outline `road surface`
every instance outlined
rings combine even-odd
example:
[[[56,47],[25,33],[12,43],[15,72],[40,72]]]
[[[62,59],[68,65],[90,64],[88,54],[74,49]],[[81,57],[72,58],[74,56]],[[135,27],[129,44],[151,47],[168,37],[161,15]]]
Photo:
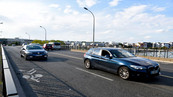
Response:
[[[35,60],[30,61],[26,61],[25,59],[20,57],[20,53],[19,52],[21,47],[15,46],[6,46],[5,49],[11,64],[15,71],[26,95],[26,96],[31,97],[53,97],[57,96],[66,97],[66,96],[71,97],[173,97],[173,64],[160,62],[161,70],[162,75],[152,79],[139,79],[123,80],[118,76],[114,74],[107,72],[95,69],[91,69],[89,70],[84,68],[83,59],[83,53],[79,52],[72,52],[67,50],[47,51],[49,56],[47,61]]]

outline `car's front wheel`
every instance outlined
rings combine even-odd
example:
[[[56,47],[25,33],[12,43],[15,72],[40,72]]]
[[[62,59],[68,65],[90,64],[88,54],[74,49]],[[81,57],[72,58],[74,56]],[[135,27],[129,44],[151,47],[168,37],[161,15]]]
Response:
[[[48,59],[46,58],[42,58],[46,61]]]
[[[26,55],[24,55],[25,60],[29,60],[28,56]]]
[[[125,80],[129,79],[130,77],[130,72],[128,68],[123,66],[124,67],[120,67],[118,73],[121,78]]]
[[[90,69],[91,68],[91,64],[90,60],[87,59],[87,61],[86,59],[84,63],[85,67],[85,68]]]

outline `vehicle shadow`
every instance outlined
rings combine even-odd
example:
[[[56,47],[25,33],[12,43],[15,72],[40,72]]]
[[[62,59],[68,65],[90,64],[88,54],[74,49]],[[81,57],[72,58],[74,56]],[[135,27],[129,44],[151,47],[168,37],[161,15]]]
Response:
[[[147,84],[156,85],[160,85],[169,86],[173,86],[173,76],[171,77],[172,76],[167,76],[159,75],[161,76],[154,77],[150,77],[146,78],[148,77],[136,78],[138,77],[134,78],[132,78],[128,81],[133,81]]]
[[[41,59],[31,59],[27,61],[32,61],[45,62],[64,62],[68,60],[67,58],[54,57],[48,57],[48,59],[47,60]]]

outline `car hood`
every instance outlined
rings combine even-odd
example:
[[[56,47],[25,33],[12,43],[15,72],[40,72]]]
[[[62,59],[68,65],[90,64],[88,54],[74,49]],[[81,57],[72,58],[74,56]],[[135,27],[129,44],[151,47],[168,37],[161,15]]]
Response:
[[[129,58],[118,58],[118,60],[119,62],[130,65],[135,65],[146,66],[159,64],[151,60],[145,58],[137,57],[131,57]],[[117,58],[115,59],[112,60],[117,60]]]

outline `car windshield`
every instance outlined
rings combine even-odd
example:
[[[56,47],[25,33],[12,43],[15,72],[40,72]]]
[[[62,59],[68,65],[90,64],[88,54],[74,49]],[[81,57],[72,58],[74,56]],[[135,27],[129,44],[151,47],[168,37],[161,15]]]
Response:
[[[47,44],[47,46],[53,46],[51,44]]]
[[[41,49],[43,48],[37,45],[30,45],[25,48],[29,50],[36,49]]]
[[[60,43],[54,43],[54,45],[60,45]]]
[[[119,49],[115,49],[117,50],[110,50],[110,51],[113,56],[113,57],[118,58],[122,58],[135,57],[134,55],[129,52],[125,50]]]

